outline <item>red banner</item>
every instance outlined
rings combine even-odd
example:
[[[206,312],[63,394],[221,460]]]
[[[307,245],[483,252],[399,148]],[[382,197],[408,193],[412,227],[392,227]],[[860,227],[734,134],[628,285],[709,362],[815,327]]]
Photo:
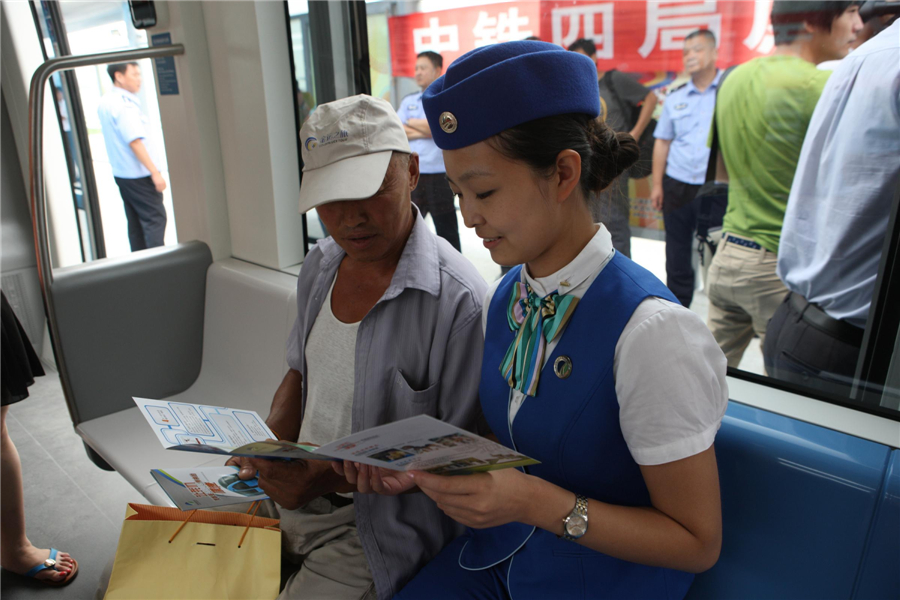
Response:
[[[477,47],[500,42],[523,39],[533,35],[543,40],[566,47],[578,38],[592,39],[596,43],[598,68],[602,70],[616,69],[634,72],[681,71],[683,38],[696,29],[708,29],[715,33],[719,46],[719,65],[723,67],[741,63],[772,50],[773,42],[769,18],[772,0],[680,0],[599,2],[595,0],[544,0],[539,2],[512,2],[393,17],[389,21],[393,76],[413,77],[416,54],[426,50],[438,51],[444,58],[445,69],[457,57]]]

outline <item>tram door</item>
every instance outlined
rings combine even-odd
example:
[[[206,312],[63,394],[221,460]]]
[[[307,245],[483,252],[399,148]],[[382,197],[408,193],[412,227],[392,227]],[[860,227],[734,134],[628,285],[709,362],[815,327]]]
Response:
[[[56,249],[58,266],[125,255],[131,252],[125,208],[114,174],[98,112],[101,100],[114,86],[105,64],[53,74],[46,97],[54,102],[65,151],[65,165],[45,164],[45,179],[68,177],[71,196],[63,198],[52,194],[47,199],[55,208],[73,212],[76,219],[54,224],[53,238],[58,241],[77,239],[77,243],[58,243]],[[45,59],[148,47],[148,33],[133,26],[127,1],[95,2],[62,1],[56,2],[32,0],[31,7]],[[150,59],[137,62],[142,80],[140,88],[135,94],[142,110],[146,136],[143,143],[166,184],[162,199],[167,219],[164,237],[165,245],[177,242],[170,181],[157,99],[157,87]]]

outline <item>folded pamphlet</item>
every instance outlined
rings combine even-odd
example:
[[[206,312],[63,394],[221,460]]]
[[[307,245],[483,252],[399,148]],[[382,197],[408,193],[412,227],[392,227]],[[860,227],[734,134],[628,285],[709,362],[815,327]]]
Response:
[[[439,474],[466,474],[534,464],[538,462],[507,447],[426,415],[422,415],[375,427],[355,433],[320,447],[284,441],[275,441],[275,436],[256,412],[212,406],[133,398],[165,448],[180,450],[262,458],[344,460],[400,471],[421,470]]]
[[[221,466],[219,467],[206,467],[171,469],[152,469],[151,474],[176,507],[183,510],[205,509],[268,499],[267,495],[259,488],[257,479],[241,480],[238,476],[238,466]]]

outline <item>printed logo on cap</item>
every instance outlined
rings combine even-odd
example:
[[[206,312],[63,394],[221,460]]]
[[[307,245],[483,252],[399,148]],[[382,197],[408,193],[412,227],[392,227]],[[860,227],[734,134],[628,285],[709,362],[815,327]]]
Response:
[[[312,150],[318,146],[317,138],[313,137],[310,137],[305,140],[305,146],[308,152]]]
[[[342,142],[346,141],[349,137],[349,132],[345,130],[340,130],[323,136],[321,140],[319,141],[319,145],[324,146],[329,145],[336,142]]]

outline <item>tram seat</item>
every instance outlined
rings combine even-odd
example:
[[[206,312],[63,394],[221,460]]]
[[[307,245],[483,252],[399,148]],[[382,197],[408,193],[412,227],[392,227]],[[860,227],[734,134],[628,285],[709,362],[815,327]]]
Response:
[[[900,450],[731,401],[715,443],[722,493],[724,539],[720,560],[711,570],[698,575],[688,595],[689,600],[728,598],[895,598],[900,596],[900,580],[896,570],[900,549]],[[148,267],[158,255],[147,254],[148,265],[131,265],[128,271],[149,285],[143,292],[151,303],[169,302],[202,320],[202,360],[196,380],[168,396],[170,400],[248,408],[266,415],[273,395],[287,368],[285,345],[296,315],[296,277],[231,258],[213,263],[194,247],[190,260],[173,260],[162,251],[163,266]],[[162,371],[129,373],[140,383],[102,407],[76,406],[77,412],[95,411],[91,418],[78,423],[76,429],[87,443],[153,504],[171,504],[149,475],[150,469],[223,464],[223,457],[164,450],[129,397],[146,394]],[[134,335],[132,315],[114,302],[81,316],[87,329],[104,317],[118,336]],[[174,346],[159,360],[190,360],[176,343],[192,344],[190,330],[167,339]],[[100,294],[111,294],[120,303],[141,288],[133,281],[113,292],[100,286]],[[112,264],[99,280],[115,281],[120,265]],[[740,380],[731,379],[732,391],[748,396]],[[152,288],[167,280],[178,281],[162,293]],[[162,312],[185,326],[185,316],[170,314],[172,305]],[[133,368],[112,355],[114,368]],[[66,273],[56,281],[71,286]],[[75,389],[76,405],[84,401]],[[75,315],[65,315],[65,327]],[[90,302],[77,304],[90,310]],[[89,335],[82,344],[92,344]]]
[[[731,401],[715,442],[720,477],[723,517],[723,545],[719,560],[712,569],[696,576],[687,600],[786,598],[792,599],[853,598],[866,599],[897,598],[900,593],[900,534],[900,452],[884,445]]]
[[[179,393],[167,395],[167,400],[251,409],[266,417],[274,393],[287,370],[286,341],[296,316],[296,277],[229,257],[210,265],[205,277],[205,298],[202,312],[198,316],[202,321],[202,362],[195,382]],[[90,447],[117,471],[152,504],[171,505],[170,501],[151,477],[149,469],[190,467],[223,464],[226,457],[164,449],[129,396],[142,396],[142,390],[135,387],[119,408],[78,424],[76,430]],[[175,289],[171,302],[179,302]]]

